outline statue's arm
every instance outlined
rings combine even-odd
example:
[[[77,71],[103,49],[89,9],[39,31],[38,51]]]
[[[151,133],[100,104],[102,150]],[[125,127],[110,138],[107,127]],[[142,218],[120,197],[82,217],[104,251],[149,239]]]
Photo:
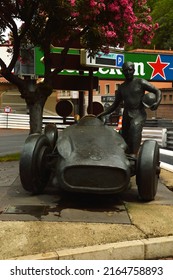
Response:
[[[115,111],[115,110],[119,105],[122,101],[122,96],[120,91],[116,91],[115,95],[115,99],[112,105],[110,106],[104,111],[98,115],[97,116],[98,118],[102,118],[102,117],[111,113]]]

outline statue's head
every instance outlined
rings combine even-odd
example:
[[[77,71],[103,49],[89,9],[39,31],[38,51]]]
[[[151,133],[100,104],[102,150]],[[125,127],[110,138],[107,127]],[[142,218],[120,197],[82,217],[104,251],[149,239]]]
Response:
[[[122,71],[127,81],[128,80],[132,80],[133,78],[133,77],[135,70],[134,63],[127,61],[129,62],[124,62],[122,66]]]

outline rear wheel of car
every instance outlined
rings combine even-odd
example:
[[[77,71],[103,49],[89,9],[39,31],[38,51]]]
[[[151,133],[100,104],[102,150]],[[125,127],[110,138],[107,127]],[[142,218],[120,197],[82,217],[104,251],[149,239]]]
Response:
[[[29,135],[25,142],[22,154],[21,155],[19,166],[20,177],[23,188],[28,191],[37,194],[42,193],[49,180],[50,174],[50,170],[48,164],[47,156],[52,150],[51,145],[48,138],[44,135],[36,134],[32,134],[30,135]]]
[[[145,140],[140,149],[137,161],[136,176],[136,181],[138,188],[139,197],[143,200],[145,201],[149,201],[154,200],[157,190],[159,176],[160,172],[159,151],[159,147],[157,142],[153,140]]]
[[[56,124],[53,124],[49,123],[48,125],[47,123],[44,129],[44,133],[47,137],[48,138],[52,148],[52,150],[55,146],[56,142],[58,138],[58,128],[57,130]]]

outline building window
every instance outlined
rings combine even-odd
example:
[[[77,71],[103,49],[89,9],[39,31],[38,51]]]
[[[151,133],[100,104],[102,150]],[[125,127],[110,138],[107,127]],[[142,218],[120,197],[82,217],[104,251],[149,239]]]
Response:
[[[169,101],[172,101],[173,100],[173,96],[171,95],[169,95]]]
[[[166,95],[163,95],[163,100],[166,101]]]
[[[115,84],[115,90],[119,90],[118,89],[120,85],[121,84]]]
[[[108,84],[106,85],[105,86],[105,94],[109,94],[110,92],[110,85]]]

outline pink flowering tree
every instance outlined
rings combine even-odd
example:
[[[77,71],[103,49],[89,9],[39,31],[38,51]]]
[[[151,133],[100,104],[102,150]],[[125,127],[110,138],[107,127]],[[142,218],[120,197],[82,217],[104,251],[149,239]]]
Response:
[[[0,55],[1,75],[16,85],[27,104],[30,112],[30,133],[41,132],[42,126],[42,116],[44,105],[48,97],[52,92],[52,77],[64,69],[64,64],[67,57],[67,53],[72,43],[76,41],[80,40],[83,47],[89,50],[90,54],[93,55],[99,51],[109,52],[109,47],[124,46],[132,45],[135,40],[141,40],[142,44],[150,44],[157,26],[152,23],[152,19],[150,15],[150,10],[147,6],[147,0],[50,0],[15,0],[2,0],[0,11],[0,40],[4,39],[3,35],[7,28],[10,30],[13,49],[11,63],[7,66]],[[35,88],[31,90],[26,79],[22,79],[18,76],[14,75],[12,71],[19,57],[21,46],[38,46],[44,51],[44,61],[45,67],[44,82],[35,85]],[[64,48],[61,54],[61,64],[56,67],[52,73],[51,68],[50,57],[51,45],[54,41],[58,45],[63,43]],[[20,29],[16,23],[16,19],[20,20],[21,24]]]

